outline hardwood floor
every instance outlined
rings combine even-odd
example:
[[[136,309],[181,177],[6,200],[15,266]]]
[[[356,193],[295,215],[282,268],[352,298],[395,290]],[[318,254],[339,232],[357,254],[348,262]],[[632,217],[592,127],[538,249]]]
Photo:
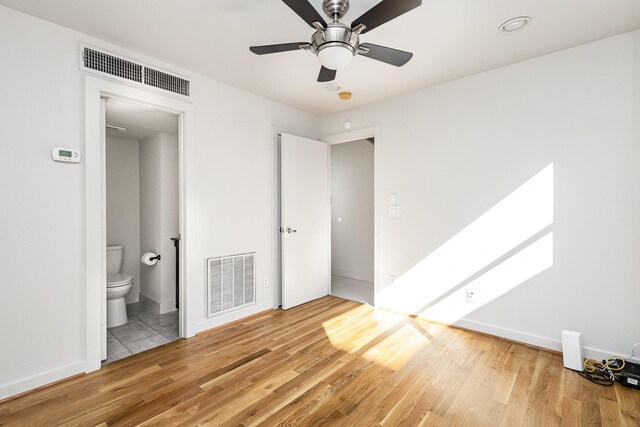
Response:
[[[100,371],[73,379],[7,402],[0,404],[0,425],[230,425],[340,425],[467,426],[640,425],[640,392],[620,386],[606,387],[596,385],[563,368],[560,355],[495,338],[373,309],[369,306],[333,297],[326,297],[292,310],[267,312],[203,334],[189,340],[181,340],[108,365]]]

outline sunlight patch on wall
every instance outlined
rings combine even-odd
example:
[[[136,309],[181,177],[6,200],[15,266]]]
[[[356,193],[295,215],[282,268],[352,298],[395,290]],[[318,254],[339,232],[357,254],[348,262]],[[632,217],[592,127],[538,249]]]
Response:
[[[553,233],[551,232],[533,243],[481,276],[420,313],[427,318],[449,324],[459,320],[473,311],[503,295],[514,288],[551,267],[553,263]],[[466,292],[473,292],[473,302],[466,302]]]
[[[546,167],[406,272],[396,279],[393,286],[386,287],[381,293],[381,306],[401,313],[418,313],[471,277],[553,223],[553,162]]]

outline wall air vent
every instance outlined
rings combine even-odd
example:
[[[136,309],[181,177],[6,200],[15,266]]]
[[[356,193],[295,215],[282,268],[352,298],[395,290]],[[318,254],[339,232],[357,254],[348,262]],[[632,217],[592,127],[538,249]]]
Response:
[[[143,64],[137,63],[124,58],[103,52],[87,47],[83,47],[82,54],[82,64],[85,70],[90,71],[94,71],[149,86],[186,96],[190,96],[190,84],[189,80],[149,67]]]
[[[189,81],[151,68],[145,67],[144,74],[144,80],[145,84],[162,89],[183,95],[189,96]]]
[[[207,313],[208,317],[255,303],[255,253],[213,258],[207,259],[207,284],[208,296]]]

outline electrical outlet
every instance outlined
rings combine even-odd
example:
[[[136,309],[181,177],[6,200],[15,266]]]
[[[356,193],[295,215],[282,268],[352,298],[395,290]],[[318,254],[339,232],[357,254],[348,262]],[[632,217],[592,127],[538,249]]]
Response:
[[[263,280],[263,286],[264,288],[268,288],[269,286],[269,279],[268,277],[264,277]]]
[[[468,290],[465,291],[465,296],[466,302],[471,303],[475,303],[475,295],[474,291]]]

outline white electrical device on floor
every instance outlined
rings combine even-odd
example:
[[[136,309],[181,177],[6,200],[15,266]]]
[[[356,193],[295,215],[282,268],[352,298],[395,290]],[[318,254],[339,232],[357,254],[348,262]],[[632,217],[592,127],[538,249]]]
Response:
[[[566,368],[582,372],[584,369],[584,361],[583,350],[581,344],[581,333],[567,330],[563,330],[561,334],[563,359],[564,365]]]
[[[81,159],[81,155],[79,151],[71,148],[53,147],[52,154],[53,160],[61,162],[79,163]]]

